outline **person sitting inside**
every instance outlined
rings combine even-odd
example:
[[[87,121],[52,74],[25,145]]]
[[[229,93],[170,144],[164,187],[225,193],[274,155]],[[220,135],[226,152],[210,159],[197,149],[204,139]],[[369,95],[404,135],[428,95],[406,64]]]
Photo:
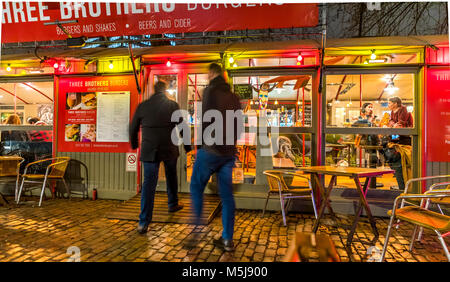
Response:
[[[411,154],[412,150],[411,145],[411,138],[408,136],[399,135],[401,136],[393,136],[386,138],[382,143],[384,150],[385,159],[387,160],[390,167],[395,170],[394,174],[397,180],[399,189],[404,190],[406,182],[412,177],[411,166],[412,161]],[[388,127],[398,128],[407,127],[413,127],[413,119],[412,114],[407,111],[406,107],[402,105],[402,100],[398,97],[391,97],[388,101],[388,106],[391,111],[391,116]]]
[[[31,130],[29,133],[30,139],[31,141],[36,142],[52,142],[53,136],[53,132],[50,130]],[[36,117],[31,117],[27,119],[27,122],[31,125],[39,126],[40,125],[46,125],[46,123],[42,121],[38,120],[40,119]]]
[[[22,130],[7,130],[1,132],[1,140],[2,142],[7,141],[28,141],[29,139],[27,132]],[[6,125],[20,125],[22,124],[20,118],[17,114],[13,114],[9,115],[5,122]]]

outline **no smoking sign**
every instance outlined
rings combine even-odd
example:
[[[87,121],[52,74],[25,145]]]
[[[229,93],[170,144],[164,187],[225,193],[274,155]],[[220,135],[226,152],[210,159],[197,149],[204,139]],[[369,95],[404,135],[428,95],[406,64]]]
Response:
[[[126,171],[129,172],[133,172],[137,171],[137,154],[135,153],[127,153],[126,156]]]

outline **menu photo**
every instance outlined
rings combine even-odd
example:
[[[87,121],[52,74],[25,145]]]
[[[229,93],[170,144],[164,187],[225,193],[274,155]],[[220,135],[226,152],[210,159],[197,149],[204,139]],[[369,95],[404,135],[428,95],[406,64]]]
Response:
[[[65,141],[70,142],[79,142],[80,140],[80,124],[66,124],[65,127]]]
[[[80,134],[81,138],[80,142],[96,142],[96,124],[81,124],[81,130]]]
[[[97,107],[97,100],[96,93],[94,92],[68,92],[67,94],[66,105],[66,109],[69,110],[89,110],[96,109]]]

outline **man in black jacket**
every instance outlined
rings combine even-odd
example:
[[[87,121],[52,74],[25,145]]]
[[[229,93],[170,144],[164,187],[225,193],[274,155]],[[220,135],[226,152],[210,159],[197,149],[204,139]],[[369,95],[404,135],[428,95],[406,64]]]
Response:
[[[172,114],[180,108],[176,102],[169,100],[165,94],[166,88],[166,84],[160,80],[154,84],[154,94],[147,100],[141,103],[137,108],[130,126],[130,137],[131,147],[135,150],[138,146],[138,132],[142,125],[142,138],[140,159],[143,163],[144,169],[144,181],[141,193],[141,212],[139,218],[138,232],[142,234],[147,232],[148,226],[152,219],[155,193],[158,177],[160,162],[164,162],[167,189],[169,212],[176,212],[184,207],[178,203],[177,191],[178,187],[176,165],[177,167],[177,159],[179,155],[178,146],[173,143],[171,137],[172,130],[179,124],[171,121]],[[189,151],[189,147],[185,146],[185,149]]]
[[[198,224],[202,212],[203,202],[203,193],[206,185],[212,174],[216,172],[222,207],[222,217],[223,229],[222,238],[213,241],[219,247],[231,252],[234,248],[232,239],[233,238],[235,203],[232,191],[232,171],[235,162],[236,148],[236,142],[242,130],[243,124],[242,112],[239,99],[236,95],[231,92],[230,87],[222,75],[222,68],[217,64],[214,63],[209,66],[209,72],[208,77],[210,81],[208,87],[204,91],[202,103],[202,129],[203,134],[202,143],[202,147],[197,152],[196,158],[191,179],[191,183],[190,190],[196,219]],[[195,241],[195,235],[189,244]],[[227,115],[233,115],[230,119]],[[210,129],[215,126],[215,130]]]

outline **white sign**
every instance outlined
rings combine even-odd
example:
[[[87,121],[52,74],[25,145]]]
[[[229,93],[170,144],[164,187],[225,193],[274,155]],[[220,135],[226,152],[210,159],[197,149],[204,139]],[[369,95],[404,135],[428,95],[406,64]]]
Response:
[[[130,91],[111,91],[109,92],[97,92],[97,142],[129,142],[128,128],[130,111]]]
[[[136,172],[137,170],[137,162],[138,162],[137,158],[137,154],[135,153],[127,153],[126,156],[126,171],[129,172]]]

